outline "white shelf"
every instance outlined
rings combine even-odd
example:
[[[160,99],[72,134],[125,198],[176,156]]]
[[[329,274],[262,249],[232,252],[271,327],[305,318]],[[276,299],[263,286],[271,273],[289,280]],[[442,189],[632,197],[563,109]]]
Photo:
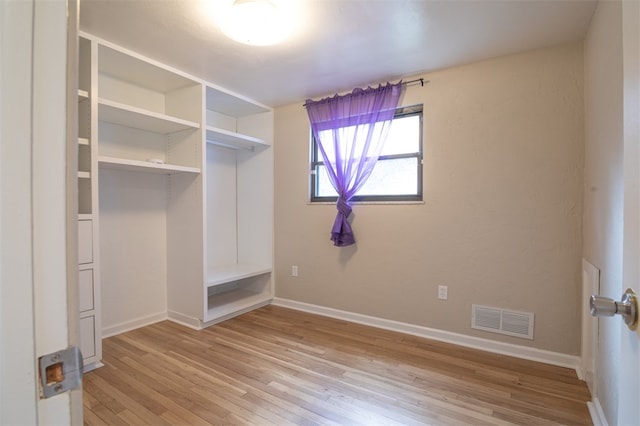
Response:
[[[101,168],[129,171],[134,171],[161,174],[189,173],[200,174],[200,168],[189,167],[170,164],[159,164],[136,160],[118,158],[103,156],[99,156],[98,161]]]
[[[208,296],[208,308],[203,322],[208,323],[212,321],[221,321],[229,317],[234,316],[245,311],[268,303],[272,298],[270,294],[263,292],[256,292],[244,289],[237,289],[230,291]]]
[[[100,44],[98,48],[98,72],[139,87],[143,87],[158,93],[168,93],[188,86],[199,85],[196,80],[180,71],[131,51],[125,51],[121,48],[113,45]]]
[[[270,145],[265,141],[261,139],[253,137],[232,132],[211,126],[207,126],[206,131],[206,139],[208,143],[236,149],[245,149],[252,150],[257,147],[269,147]]]
[[[79,101],[85,100],[89,98],[89,94],[88,91],[80,89],[78,89],[78,95]]]
[[[206,86],[206,101],[207,109],[219,112],[232,117],[240,117],[271,111],[268,107],[257,103],[247,98],[234,94],[232,94],[221,88],[216,88],[210,85]]]
[[[207,278],[207,287],[212,287],[228,283],[235,281],[260,275],[272,272],[272,267],[263,265],[236,264],[218,268],[211,272]]]
[[[201,127],[198,123],[171,116],[105,99],[99,99],[99,120],[125,126],[162,134],[167,134],[189,129],[197,129]]]
[[[87,146],[89,145],[89,139],[87,138],[83,138],[79,137],[78,140],[78,145],[82,145]]]
[[[90,179],[91,177],[91,176],[90,172],[82,171],[78,171],[78,178],[85,179]]]
[[[93,219],[93,215],[91,214],[78,214],[78,220],[91,220]]]

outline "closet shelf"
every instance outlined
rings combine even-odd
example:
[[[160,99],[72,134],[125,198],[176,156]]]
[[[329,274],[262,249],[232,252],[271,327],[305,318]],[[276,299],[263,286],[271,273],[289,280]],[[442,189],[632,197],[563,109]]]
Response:
[[[203,322],[208,326],[213,323],[222,321],[239,313],[245,312],[268,304],[272,299],[271,295],[260,292],[255,292],[244,289],[240,289],[208,296],[208,308],[205,314]]]
[[[90,179],[91,177],[91,173],[87,171],[78,171],[77,174],[78,174],[78,178],[85,179]]]
[[[78,145],[83,145],[88,146],[89,144],[89,139],[87,138],[83,138],[79,137],[78,140]]]
[[[159,164],[143,161],[103,156],[98,156],[98,160],[100,168],[131,171],[145,172],[159,174],[192,173],[197,174],[201,173],[199,168],[182,166],[170,164]]]
[[[201,127],[198,123],[160,113],[105,99],[99,99],[99,108],[98,113],[101,121],[108,122],[128,127],[135,128],[161,134],[167,134],[190,129],[197,129]]]
[[[271,266],[248,264],[235,264],[217,268],[210,272],[207,278],[207,287],[214,287],[239,280],[256,276],[269,273],[273,270]]]
[[[269,107],[259,104],[254,101],[247,98],[230,93],[224,89],[207,84],[206,91],[206,101],[207,109],[221,113],[227,116],[236,118],[268,112],[271,110]]]
[[[89,98],[89,94],[88,91],[80,89],[78,89],[78,100],[81,101],[85,100]]]
[[[228,131],[224,129],[218,128],[211,126],[207,126],[206,131],[206,137],[207,143],[209,143],[235,149],[242,149],[253,150],[257,147],[268,147],[271,145],[261,139],[249,136]]]

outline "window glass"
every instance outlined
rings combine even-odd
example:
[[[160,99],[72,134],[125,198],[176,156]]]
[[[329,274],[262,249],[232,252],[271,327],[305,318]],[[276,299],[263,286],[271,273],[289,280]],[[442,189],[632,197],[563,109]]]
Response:
[[[395,118],[394,119],[390,128],[388,137],[381,153],[382,156],[420,151],[420,146],[421,142],[420,133],[421,115],[409,115]]]

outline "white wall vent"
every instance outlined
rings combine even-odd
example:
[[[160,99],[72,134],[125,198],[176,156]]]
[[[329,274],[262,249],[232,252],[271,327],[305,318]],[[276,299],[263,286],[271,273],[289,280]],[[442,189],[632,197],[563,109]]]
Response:
[[[474,304],[472,307],[472,328],[512,336],[533,340],[534,317],[534,313],[511,311],[498,308],[483,306]]]

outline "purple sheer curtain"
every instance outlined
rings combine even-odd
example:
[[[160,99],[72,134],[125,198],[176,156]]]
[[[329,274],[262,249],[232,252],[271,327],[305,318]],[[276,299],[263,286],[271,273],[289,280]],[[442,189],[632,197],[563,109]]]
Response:
[[[338,194],[337,208],[338,212],[331,233],[331,238],[335,246],[347,246],[355,243],[354,235],[348,218],[352,210],[349,201],[362,187],[372,172],[380,154],[403,89],[402,81],[396,84],[379,85],[376,89],[369,87],[365,89],[357,88],[347,95],[337,95],[316,101],[307,100],[305,104],[310,121],[312,131],[323,159],[329,179]]]

